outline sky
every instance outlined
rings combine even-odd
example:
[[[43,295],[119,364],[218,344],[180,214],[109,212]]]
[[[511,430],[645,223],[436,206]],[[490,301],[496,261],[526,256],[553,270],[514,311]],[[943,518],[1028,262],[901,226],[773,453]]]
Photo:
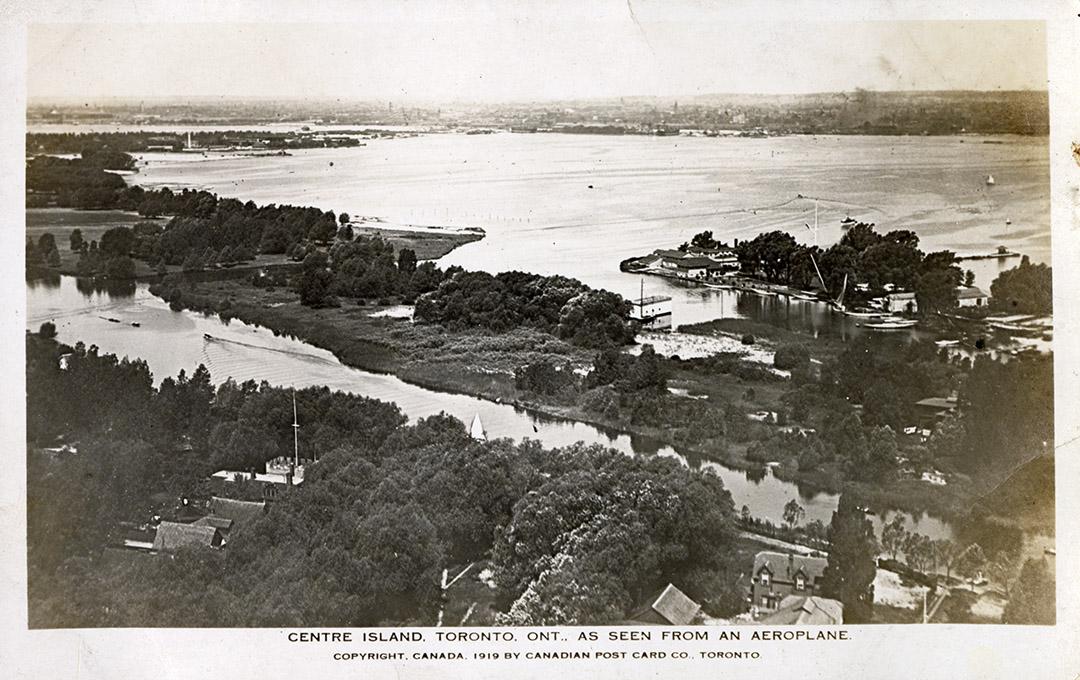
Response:
[[[835,22],[790,22],[744,23],[725,20],[670,20],[627,12],[600,17],[484,15],[399,18],[385,17],[359,23],[34,24],[28,34],[28,95],[32,98],[88,99],[215,96],[463,101],[548,100],[614,96],[731,93],[777,94],[851,90],[1045,89],[1047,76],[1045,27],[1042,22],[1001,21]]]

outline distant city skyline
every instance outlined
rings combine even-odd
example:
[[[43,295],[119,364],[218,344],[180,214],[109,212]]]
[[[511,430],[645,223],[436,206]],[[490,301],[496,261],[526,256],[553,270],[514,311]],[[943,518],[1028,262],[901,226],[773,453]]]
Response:
[[[32,100],[83,100],[223,97],[277,99],[393,100],[400,103],[542,101],[619,97],[689,97],[708,94],[800,94],[868,89],[882,91],[974,90],[1044,90],[1047,86],[1046,39],[1043,21],[938,21],[798,23],[678,22],[654,20],[640,13],[605,20],[515,19],[504,14],[478,20],[452,16],[435,21],[386,20],[360,24],[38,24],[30,27],[28,39],[28,94]]]

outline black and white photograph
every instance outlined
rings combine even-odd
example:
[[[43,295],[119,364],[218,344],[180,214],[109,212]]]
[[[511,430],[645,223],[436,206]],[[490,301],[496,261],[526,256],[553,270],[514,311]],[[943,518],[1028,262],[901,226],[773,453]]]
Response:
[[[599,14],[424,3],[348,20],[165,20],[31,21],[25,29],[24,195],[25,312],[19,319],[25,378],[25,620],[26,629],[382,629],[407,641],[411,630],[506,631],[583,626],[642,631],[654,641],[674,626],[703,641],[806,628],[808,639],[839,640],[860,625],[1054,626],[1058,622],[1056,500],[1054,267],[1071,261],[1051,240],[1052,106],[1048,21],[995,16],[792,18],[745,9],[735,20],[630,1]]]

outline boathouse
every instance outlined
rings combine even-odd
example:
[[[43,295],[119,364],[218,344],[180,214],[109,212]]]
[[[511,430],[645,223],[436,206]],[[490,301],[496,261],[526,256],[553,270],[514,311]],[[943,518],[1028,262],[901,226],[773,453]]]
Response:
[[[639,322],[644,329],[651,330],[670,330],[672,326],[672,298],[668,296],[649,296],[630,300],[631,304],[630,318]]]

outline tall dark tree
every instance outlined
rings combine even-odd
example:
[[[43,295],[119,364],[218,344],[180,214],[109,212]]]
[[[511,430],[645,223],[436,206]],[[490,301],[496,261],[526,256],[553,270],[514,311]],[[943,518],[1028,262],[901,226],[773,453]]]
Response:
[[[76,228],[70,233],[69,239],[70,249],[75,252],[82,251],[84,242],[82,235],[81,229]]]
[[[43,256],[47,256],[51,251],[56,249],[56,244],[54,236],[50,233],[46,232],[41,235],[38,240],[37,245],[39,251]]]
[[[1024,564],[1003,615],[1002,622],[1008,624],[1054,625],[1056,620],[1055,601],[1055,580],[1050,574],[1045,559],[1028,559]]]
[[[415,251],[409,248],[402,248],[398,254],[398,269],[402,274],[410,276],[416,271],[417,265],[417,257]]]
[[[305,257],[297,285],[302,305],[317,307],[325,305],[331,300],[330,287],[333,281],[333,275],[327,267],[328,263],[327,257],[323,252],[313,251]]]
[[[844,493],[840,498],[838,508],[834,513],[828,530],[829,550],[828,562],[821,580],[821,595],[838,600],[844,605],[844,624],[871,622],[874,594],[873,582],[876,574],[877,544],[872,525],[851,493]]]

